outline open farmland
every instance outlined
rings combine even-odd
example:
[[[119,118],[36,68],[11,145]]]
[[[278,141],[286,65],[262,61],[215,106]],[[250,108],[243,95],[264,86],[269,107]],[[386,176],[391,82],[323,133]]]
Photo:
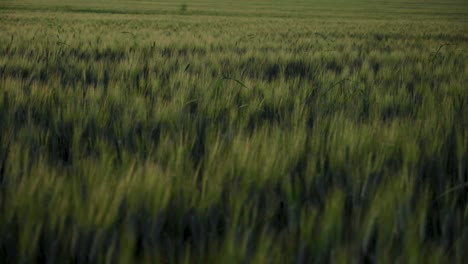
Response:
[[[176,2],[146,1],[0,1],[0,263],[414,263],[468,263],[468,1],[389,0],[385,1],[203,0]]]

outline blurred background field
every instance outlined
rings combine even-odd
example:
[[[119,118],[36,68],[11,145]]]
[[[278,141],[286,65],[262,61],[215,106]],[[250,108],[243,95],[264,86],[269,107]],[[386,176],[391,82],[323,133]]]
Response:
[[[354,263],[466,263],[468,242],[468,5],[467,1],[224,1],[0,1],[0,263]]]
[[[466,21],[468,12],[468,2],[460,0],[448,0],[444,1],[436,0],[338,0],[257,0],[253,1],[243,0],[183,0],[179,1],[157,0],[138,1],[100,0],[95,1],[89,0],[76,1],[72,0],[2,0],[2,11],[25,11],[42,12],[46,11],[61,12],[116,14],[150,14],[154,15],[169,14],[177,14],[183,11],[188,15],[234,16],[243,17],[281,17],[302,18],[321,17],[325,18],[336,17],[360,17],[365,18],[399,20],[406,19],[417,20],[421,19],[432,20],[436,19]],[[185,11],[181,6],[186,6]]]

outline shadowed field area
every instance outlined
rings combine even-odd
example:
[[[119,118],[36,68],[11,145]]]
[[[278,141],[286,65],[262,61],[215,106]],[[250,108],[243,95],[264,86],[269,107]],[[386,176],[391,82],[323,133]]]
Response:
[[[468,3],[464,1],[274,1],[192,1],[172,2],[150,1],[0,1],[0,263],[396,263],[466,263],[468,240]]]

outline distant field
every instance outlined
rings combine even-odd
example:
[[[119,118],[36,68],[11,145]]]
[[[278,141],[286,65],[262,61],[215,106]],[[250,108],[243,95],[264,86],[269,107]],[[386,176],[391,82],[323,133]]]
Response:
[[[0,263],[408,263],[468,263],[468,1],[312,1],[110,1],[0,1]]]
[[[253,1],[247,0],[222,0],[168,1],[152,0],[147,1],[85,0],[80,1],[66,0],[0,0],[3,12],[24,11],[42,12],[46,11],[74,13],[129,14],[149,14],[153,15],[170,14],[180,14],[182,4],[188,6],[183,15],[195,16],[199,15],[252,17],[275,17],[308,18],[318,17],[322,18],[341,17],[361,17],[367,19],[382,19],[399,20],[403,19],[420,20],[432,20],[436,19],[467,22],[468,16],[468,2],[460,0],[426,0],[347,0],[257,0]]]

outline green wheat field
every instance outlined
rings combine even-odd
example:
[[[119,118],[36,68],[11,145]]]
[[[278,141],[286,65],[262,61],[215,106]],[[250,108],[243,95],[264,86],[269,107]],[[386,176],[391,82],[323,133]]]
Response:
[[[259,0],[129,1],[107,0],[0,0],[0,263],[456,263],[468,263],[468,2],[464,0]]]

